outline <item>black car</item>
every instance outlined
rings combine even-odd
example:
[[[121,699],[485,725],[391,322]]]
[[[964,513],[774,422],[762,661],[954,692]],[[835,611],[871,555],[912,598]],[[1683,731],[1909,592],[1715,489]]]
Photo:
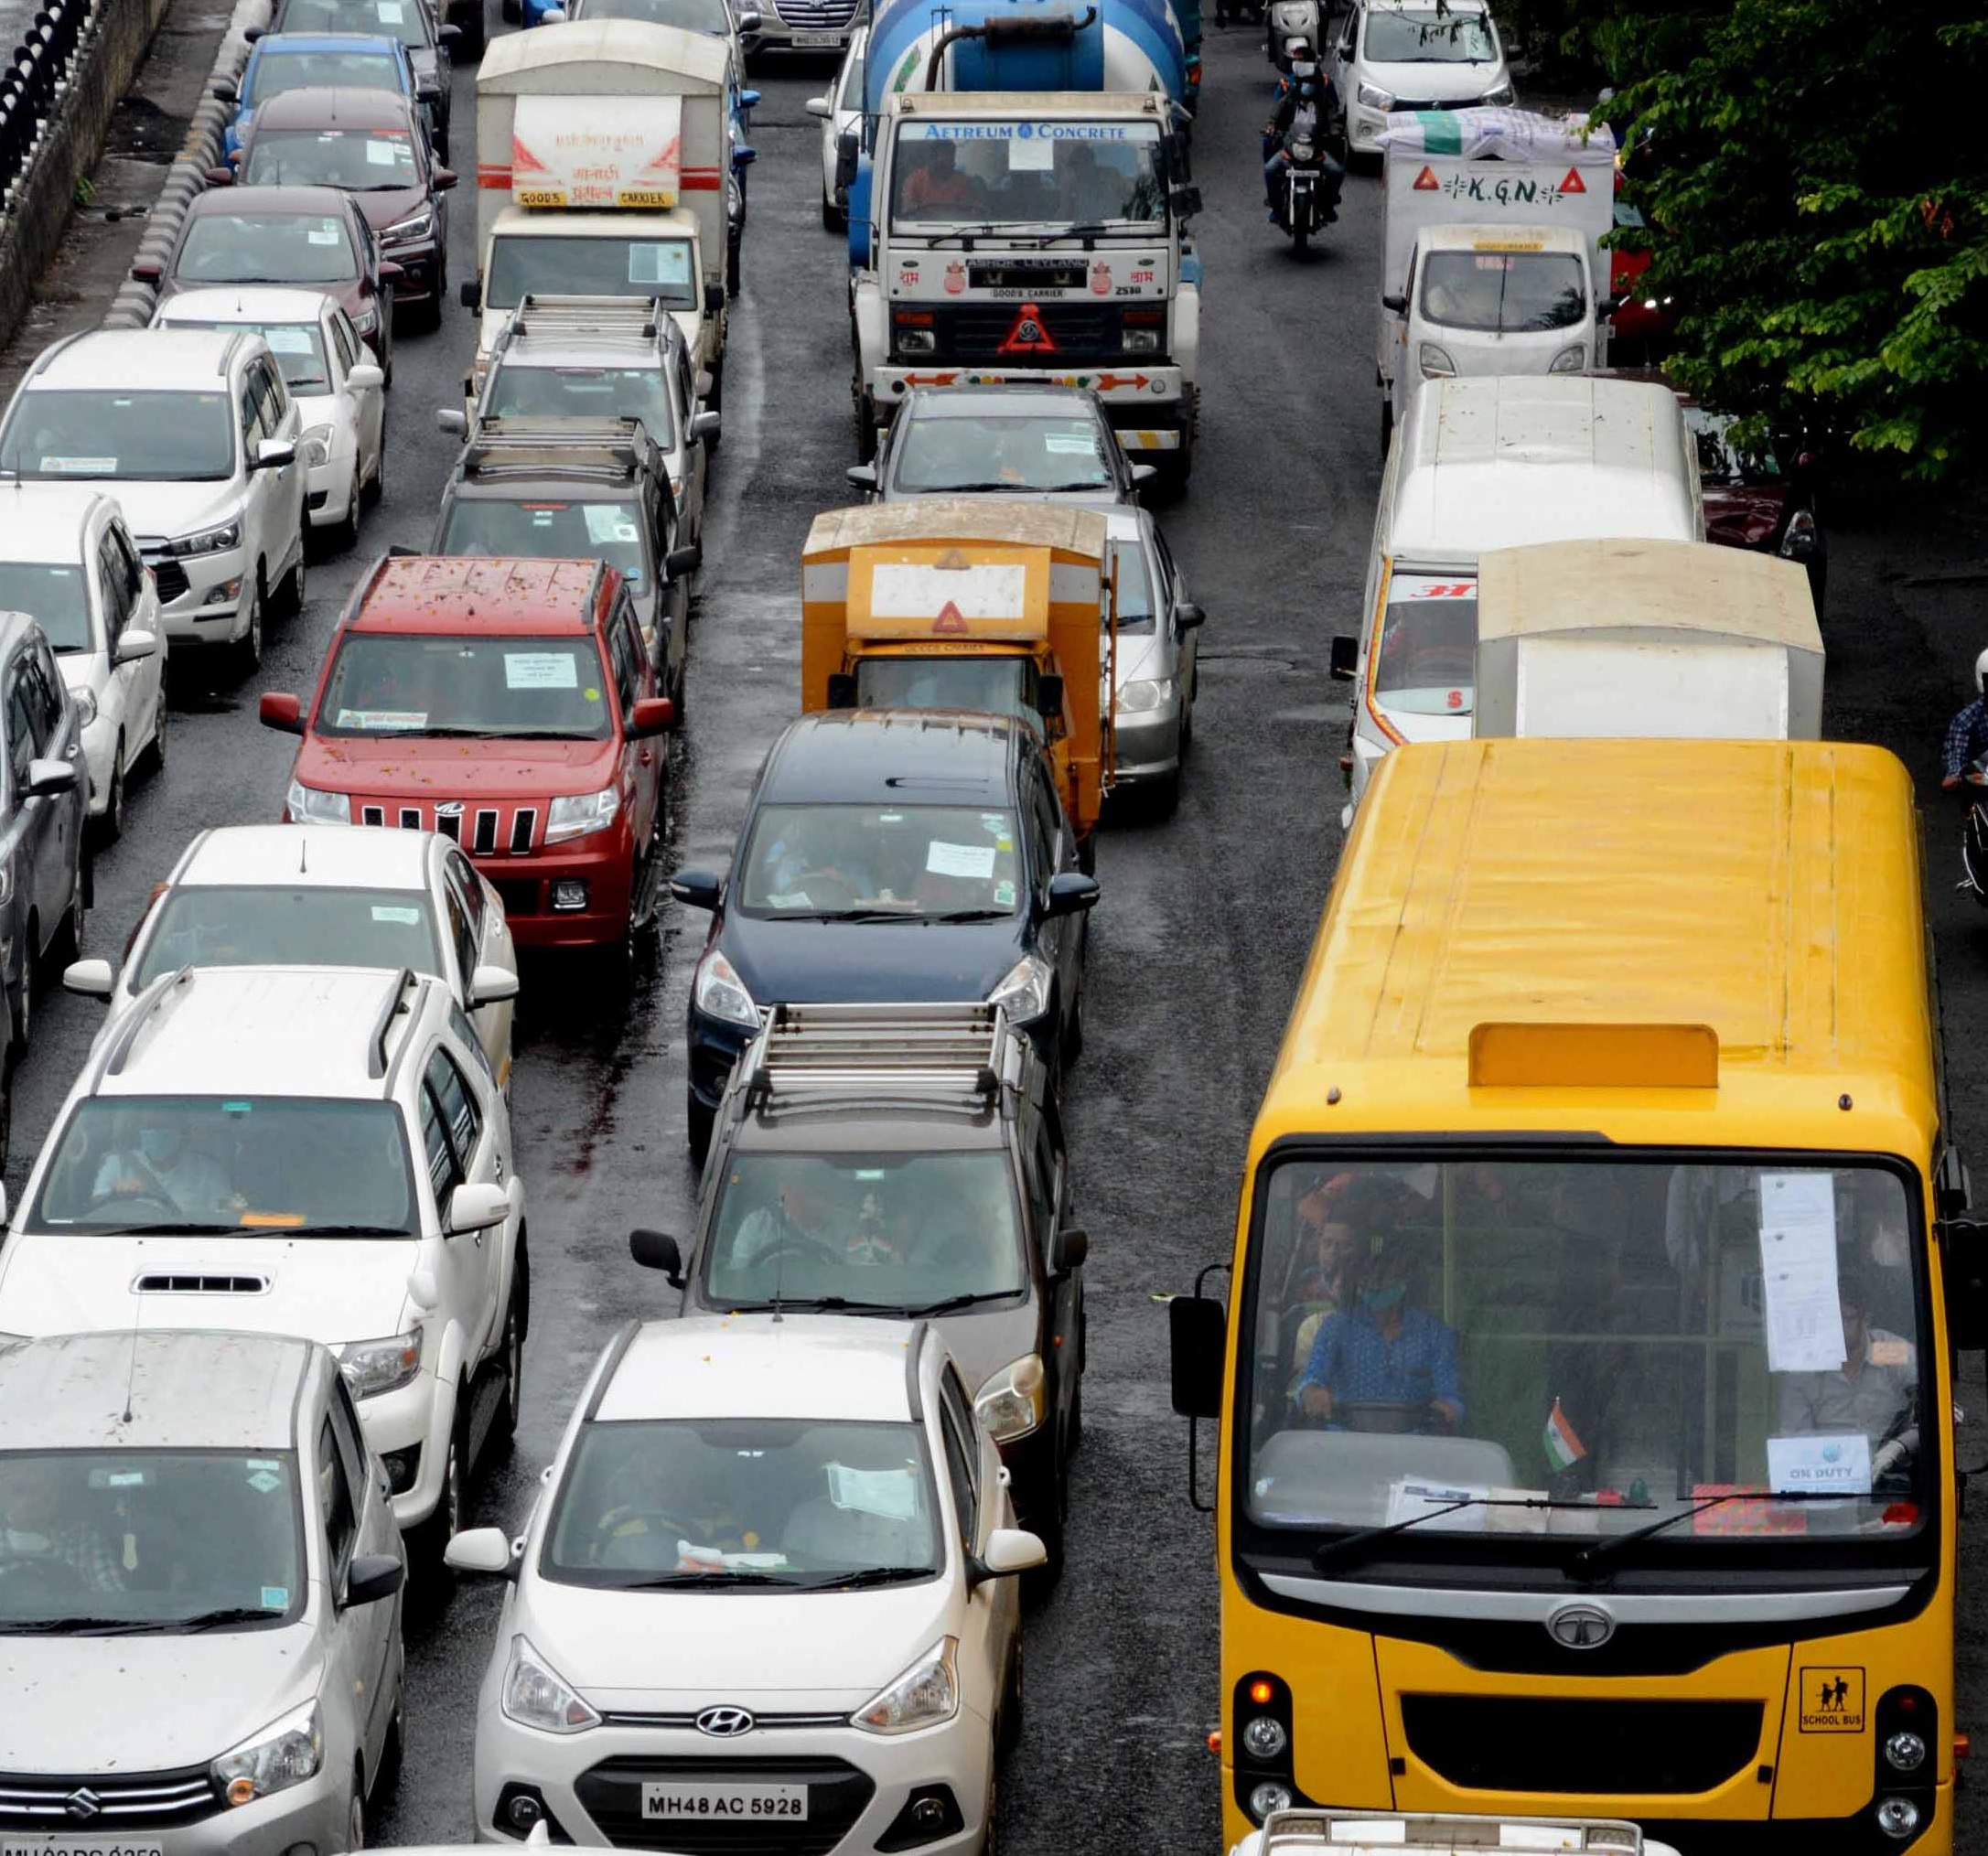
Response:
[[[1060,1563],[1068,1503],[1068,1464],[1080,1431],[1085,1233],[1069,1225],[1069,1188],[1054,1076],[1031,1040],[988,1005],[804,1005],[777,1008],[736,1067],[720,1110],[688,1268],[675,1239],[647,1231],[630,1237],[635,1258],[682,1285],[683,1314],[786,1309],[936,1321],[1009,1472],[1019,1524],[1044,1540],[1052,1572]]]
[[[451,51],[465,37],[461,26],[436,23],[428,0],[278,0],[270,33],[354,34],[396,39],[403,46],[415,78],[417,98],[431,130],[437,160],[448,161],[452,64]]]
[[[1079,870],[1077,844],[1040,740],[1026,720],[962,711],[839,711],[802,716],[786,729],[768,756],[753,790],[729,874],[683,870],[671,883],[677,901],[714,913],[709,939],[694,973],[688,1013],[690,1147],[702,1155],[736,1056],[759,1029],[763,1008],[783,1003],[994,1003],[1030,1033],[1054,1069],[1073,1061],[1080,1046],[1085,915],[1100,896],[1096,880]]]

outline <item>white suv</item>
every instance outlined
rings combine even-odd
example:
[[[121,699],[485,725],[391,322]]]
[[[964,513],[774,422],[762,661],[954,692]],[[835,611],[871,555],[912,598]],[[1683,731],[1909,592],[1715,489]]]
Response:
[[[1005,1473],[932,1324],[773,1314],[629,1323],[603,1353],[517,1543],[494,1528],[457,1536],[446,1556],[456,1569],[510,1578],[479,1702],[472,1777],[477,1831],[482,1841],[520,1840],[544,1822],[554,1842],[714,1851],[714,1819],[727,1820],[739,1849],[976,1856],[992,1843],[995,1757],[1019,1727],[1021,1648],[1016,1573],[1045,1562],[1042,1541],[1015,1527]]]
[[[115,494],[155,574],[167,633],[177,642],[233,645],[244,670],[260,664],[264,613],[278,595],[293,610],[305,599],[305,467],[299,457],[300,417],[265,339],[253,331],[150,329],[86,332],[59,341],[38,357],[16,392],[0,432],[0,477],[90,483]]]
[[[476,1035],[444,982],[406,971],[258,967],[187,968],[156,982],[120,1013],[94,1048],[31,1173],[0,1257],[0,1334],[190,1326],[297,1335],[322,1341],[337,1355],[391,1483],[394,1516],[416,1554],[437,1554],[459,1522],[467,1476],[485,1441],[509,1439],[517,1420],[528,1298],[523,1185],[513,1173],[509,1112]]]

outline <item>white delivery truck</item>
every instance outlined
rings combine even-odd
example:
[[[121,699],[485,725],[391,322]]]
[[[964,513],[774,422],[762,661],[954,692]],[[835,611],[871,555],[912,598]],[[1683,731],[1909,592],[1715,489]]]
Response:
[[[1606,364],[1608,258],[1599,241],[1614,225],[1614,141],[1609,130],[1509,109],[1391,114],[1383,145],[1383,258],[1376,350],[1383,443],[1424,380],[1467,375],[1574,373]]]
[[[1821,738],[1824,650],[1804,569],[1778,556],[1708,543],[1656,540],[1592,539],[1499,550],[1482,554],[1478,564],[1473,731],[1476,735],[1760,740]]]
[[[726,332],[726,256],[731,64],[726,40],[639,20],[611,17],[508,35],[492,41],[477,72],[478,280],[463,285],[463,301],[481,315],[473,395],[495,338],[525,295],[625,296],[661,301],[682,328],[698,366],[712,373],[715,403]]]
[[[1654,382],[1555,375],[1485,377],[1431,381],[1413,400],[1384,468],[1359,632],[1332,638],[1330,673],[1355,683],[1349,749],[1342,763],[1350,783],[1347,824],[1381,756],[1403,742],[1469,738],[1473,729],[1478,563],[1487,551],[1544,542],[1620,537],[1701,542],[1705,534],[1695,443],[1674,392]]]

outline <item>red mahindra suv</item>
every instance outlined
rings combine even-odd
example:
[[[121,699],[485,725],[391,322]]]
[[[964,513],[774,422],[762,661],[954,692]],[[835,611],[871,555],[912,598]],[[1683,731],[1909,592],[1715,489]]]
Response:
[[[342,615],[309,710],[293,693],[264,693],[259,710],[263,724],[303,736],[287,791],[285,820],[433,830],[457,841],[500,895],[519,946],[575,947],[624,941],[649,925],[656,913],[665,755],[658,737],[674,724],[673,704],[659,693],[622,574],[600,561],[387,556],[361,578]]]

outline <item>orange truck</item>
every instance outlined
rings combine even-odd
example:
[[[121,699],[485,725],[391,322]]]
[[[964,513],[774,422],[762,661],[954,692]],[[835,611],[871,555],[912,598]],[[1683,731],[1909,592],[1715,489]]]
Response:
[[[802,706],[805,713],[841,707],[962,709],[1025,715],[1041,728],[1058,772],[1064,805],[1087,852],[1113,770],[1111,684],[1117,601],[1103,516],[1071,506],[983,499],[924,499],[829,511],[814,519],[805,543],[802,570]]]

